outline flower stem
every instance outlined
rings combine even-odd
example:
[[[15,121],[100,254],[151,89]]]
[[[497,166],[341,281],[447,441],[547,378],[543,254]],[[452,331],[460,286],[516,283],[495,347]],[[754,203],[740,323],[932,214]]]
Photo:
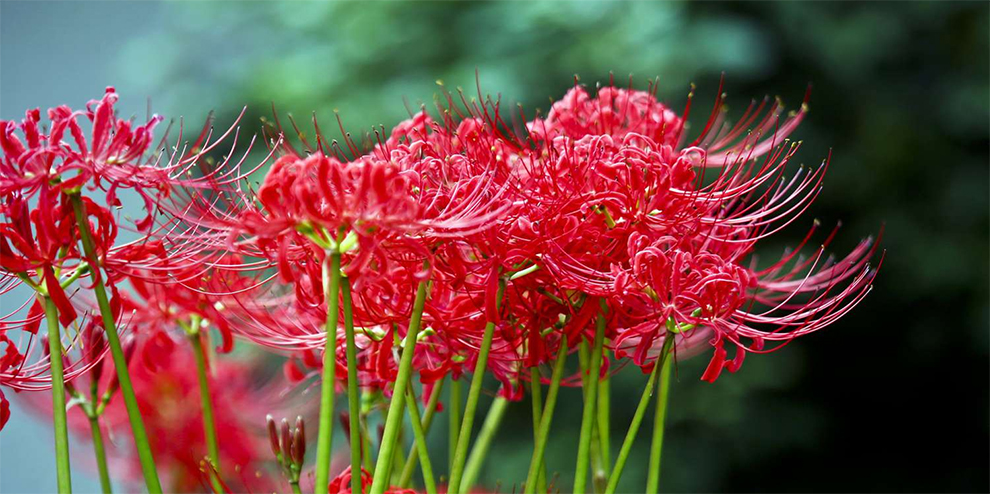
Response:
[[[566,336],[562,336],[552,373],[545,406],[541,414],[541,418],[534,446],[534,450],[529,467],[525,488],[525,494],[532,494],[536,492],[537,481],[544,462],[544,454],[562,377],[567,354],[567,341]]]
[[[222,485],[220,481],[220,463],[218,443],[213,407],[206,365],[206,358],[202,341],[203,336],[197,326],[188,337],[192,343],[196,362],[202,412],[203,426],[210,459],[213,464],[212,473],[210,473],[210,480],[215,492],[222,492]]]
[[[448,494],[460,494],[462,478],[473,426],[474,418],[480,396],[482,384],[493,339],[495,324],[492,314],[486,324],[482,341],[468,393],[453,460],[448,487]],[[504,290],[504,284],[500,283],[496,298],[496,309],[499,307]]]
[[[428,401],[423,415],[422,426],[425,434],[429,433],[445,380],[439,380],[434,386]],[[407,461],[403,468],[398,485],[400,487],[404,487],[408,486],[412,478],[418,458],[418,452],[415,443],[410,450]]]
[[[302,494],[302,492],[299,486],[299,482],[290,482],[290,484],[294,494]]]
[[[599,442],[600,465],[603,471],[599,473],[606,479],[610,473],[611,456],[610,447],[610,378],[607,373],[602,379],[599,385],[597,408],[597,426]]]
[[[109,474],[105,449],[103,441],[102,432],[99,425],[99,419],[92,415],[89,419],[91,427],[94,453],[98,469],[101,487],[103,494],[112,494],[112,486]]]
[[[428,452],[425,434],[418,407],[411,385],[408,385],[406,395],[407,405],[414,435],[414,440],[420,461],[425,487],[428,494],[437,494],[431,463]],[[411,465],[412,454],[410,454],[410,460],[406,465]]]
[[[402,392],[408,384],[412,371],[412,362],[415,350],[427,293],[427,281],[421,281],[418,286],[412,314],[404,341],[396,380],[393,387],[394,391],[385,422],[385,427],[377,460],[371,488],[371,494],[383,494],[388,487],[397,444],[396,440],[403,425],[403,412],[405,393]]]
[[[314,494],[326,493],[329,485],[329,475],[330,457],[332,450],[333,416],[335,389],[337,331],[339,299],[340,269],[341,258],[339,253],[333,252],[327,256],[322,265],[322,279],[324,294],[327,305],[327,317],[325,327],[325,345],[323,359],[323,371],[321,387],[321,394]]]
[[[581,425],[575,474],[574,494],[584,494],[587,482],[593,428],[595,422],[597,399],[597,394],[602,358],[602,350],[606,323],[604,314],[599,314],[596,325],[596,331],[593,350],[589,356],[589,366],[587,380],[587,389],[585,394],[584,407]]]
[[[99,266],[91,231],[80,194],[70,194],[69,197],[74,210],[84,251],[92,271],[93,289],[101,314],[112,358],[118,376],[119,388],[128,414],[134,440],[146,485],[150,494],[161,494],[162,490],[150,445],[127,366],[127,361],[123,351],[112,310],[99,271]]]
[[[347,378],[347,388],[351,453],[351,472],[360,472],[362,461],[362,439],[359,420],[361,411],[358,383],[356,350],[350,282],[348,278],[344,277],[341,282],[346,344]],[[361,480],[360,475],[351,475],[351,492],[361,492]]]
[[[662,361],[664,357],[665,351],[661,355],[661,362],[655,363],[654,367],[650,374],[646,385],[636,409],[625,438],[620,448],[619,455],[608,479],[608,483],[604,494],[615,494],[625,464],[631,451],[634,442],[638,433],[639,428],[653,394],[656,378],[658,371],[663,365]],[[666,350],[666,343],[663,349]]]
[[[648,494],[656,494],[658,490],[665,421],[667,408],[673,359],[667,357],[667,351],[661,355],[662,361],[659,382],[659,391],[657,397],[657,406],[654,417],[654,426],[652,438],[646,492]],[[673,342],[674,335],[668,332],[666,339]],[[664,348],[668,346],[665,340]]]
[[[50,297],[43,296],[48,332],[49,354],[52,380],[53,419],[55,440],[57,484],[59,493],[68,494],[72,492],[67,426],[66,397],[62,347],[59,322],[55,304]]]
[[[534,438],[534,444],[538,437],[538,432],[540,428],[542,407],[542,393],[541,378],[539,370],[535,365],[530,370],[531,396],[533,426]],[[541,461],[539,467],[539,471],[536,483],[536,489],[540,492],[546,492],[546,480],[545,461]]]
[[[454,462],[454,455],[456,450],[459,437],[459,431],[461,423],[461,409],[463,401],[462,391],[463,389],[462,381],[451,376],[451,383],[450,397],[448,405],[449,411],[448,415],[449,423],[448,446],[448,474],[452,471]]]
[[[492,441],[497,432],[509,402],[504,396],[497,396],[494,400],[483,423],[467,461],[463,476],[462,485],[469,487],[475,483],[488,452]]]

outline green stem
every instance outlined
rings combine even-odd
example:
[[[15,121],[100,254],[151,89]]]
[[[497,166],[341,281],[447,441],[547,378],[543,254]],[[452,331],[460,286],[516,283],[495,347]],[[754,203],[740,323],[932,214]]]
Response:
[[[595,436],[596,434],[597,455],[594,459],[595,466],[593,475],[595,492],[599,493],[604,491],[610,472],[611,457],[610,450],[610,377],[607,373],[601,380],[599,384],[598,397],[596,411]]]
[[[52,381],[53,420],[55,441],[57,484],[59,493],[64,493],[68,494],[72,492],[67,423],[65,381],[64,375],[62,346],[57,309],[51,298],[43,296],[48,332],[49,354]]]
[[[101,314],[112,358],[118,376],[119,388],[128,414],[134,440],[146,485],[150,494],[161,494],[162,490],[150,445],[137,401],[112,311],[99,270],[98,259],[81,196],[77,193],[69,195],[75,214],[84,251],[92,271],[93,289]]]
[[[599,388],[597,410],[597,425],[599,437],[599,450],[605,477],[609,477],[611,460],[610,443],[610,377],[607,373],[599,384]]]
[[[371,494],[383,494],[388,487],[397,444],[396,440],[403,425],[403,412],[405,394],[401,391],[406,389],[412,373],[412,362],[426,299],[427,281],[421,281],[418,286],[412,314],[407,332],[404,341],[396,380],[393,389],[395,390],[388,411],[383,435],[371,488]]]
[[[454,462],[454,455],[456,450],[459,437],[459,431],[461,423],[461,409],[463,401],[462,391],[463,389],[462,380],[451,378],[451,385],[448,416],[449,422],[448,447],[448,474],[452,471]]]
[[[389,468],[390,475],[386,483],[386,489],[397,482],[406,463],[406,457],[404,448],[406,432],[404,425],[404,417],[400,423],[398,434],[395,440],[396,446],[394,449],[394,458],[392,463]],[[403,413],[405,412],[405,408],[403,408]]]
[[[542,403],[542,393],[541,378],[539,370],[535,365],[530,370],[532,416],[534,437],[534,446],[537,439],[541,421]],[[539,467],[539,471],[536,483],[537,491],[542,492],[546,492],[546,478],[545,461],[541,461]]]
[[[422,473],[427,494],[436,494],[437,492],[431,462],[429,457],[424,429],[419,412],[418,405],[411,386],[408,386],[406,399],[408,402],[407,410],[408,409],[414,435],[414,440],[420,460]],[[412,465],[411,455],[407,465]]]
[[[322,279],[324,294],[327,305],[327,316],[325,328],[325,345],[323,359],[323,371],[321,387],[321,394],[314,493],[321,494],[327,492],[329,484],[329,469],[332,450],[333,418],[334,400],[335,396],[337,329],[339,314],[339,290],[341,274],[340,269],[341,258],[338,252],[328,254],[322,265]]]
[[[492,440],[497,432],[509,402],[506,398],[499,396],[494,399],[469,455],[465,468],[462,483],[465,488],[470,488],[476,481],[491,445]]]
[[[362,440],[359,420],[361,411],[358,383],[356,348],[350,283],[348,278],[344,277],[341,283],[345,329],[347,370],[347,386],[351,456],[351,472],[360,472],[362,461]],[[361,492],[361,475],[351,475],[351,492]]]
[[[422,427],[425,434],[429,433],[445,380],[440,380],[434,386],[426,406],[422,422]],[[403,488],[408,486],[412,478],[418,459],[418,451],[415,444],[409,451],[408,459],[402,470],[398,486]]]
[[[566,335],[562,335],[553,369],[545,406],[543,410],[534,446],[534,450],[529,467],[525,488],[525,494],[534,494],[536,490],[537,478],[544,462],[544,454],[562,377],[567,354],[567,344]]]
[[[589,366],[586,384],[587,388],[585,396],[583,413],[580,432],[577,460],[575,471],[574,494],[581,494],[585,492],[587,481],[593,428],[595,422],[597,399],[597,394],[602,358],[602,350],[606,323],[604,314],[599,314],[596,325],[596,331],[593,350],[589,356]]]
[[[656,494],[658,490],[664,430],[671,376],[673,359],[669,357],[668,353],[662,350],[661,359],[661,367],[659,382],[659,391],[657,397],[657,405],[654,417],[653,432],[651,445],[646,494]],[[673,333],[667,333],[666,340],[674,341]],[[665,341],[664,348],[668,348],[667,341]]]
[[[299,482],[290,482],[290,484],[294,494],[302,494],[302,492],[299,486]]]
[[[624,440],[620,448],[619,454],[614,467],[608,479],[608,483],[604,494],[615,494],[625,464],[631,451],[634,442],[638,433],[639,428],[653,393],[654,385],[660,364],[656,364],[650,374],[646,385],[636,409],[630,425]]]
[[[188,336],[192,343],[196,362],[204,431],[210,459],[213,464],[213,471],[210,475],[210,480],[215,492],[222,492],[222,484],[219,477],[220,473],[220,463],[218,443],[212,400],[206,365],[206,358],[202,341],[202,335],[198,328],[193,328],[193,332]]]
[[[448,494],[460,494],[462,478],[473,426],[474,418],[480,396],[482,384],[493,339],[495,324],[492,320],[485,325],[483,337],[471,382],[460,428],[449,481]],[[500,283],[496,298],[496,310],[500,305],[504,289],[504,284]]]
[[[107,494],[112,494],[112,486],[109,474],[105,449],[101,430],[99,424],[98,417],[92,416],[89,419],[91,427],[94,453],[98,469],[102,493]]]

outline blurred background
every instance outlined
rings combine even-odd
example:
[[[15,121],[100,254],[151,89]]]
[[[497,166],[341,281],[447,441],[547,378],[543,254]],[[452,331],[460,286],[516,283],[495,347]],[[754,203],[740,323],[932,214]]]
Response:
[[[596,2],[429,3],[67,2],[14,1],[0,4],[0,118],[21,118],[25,109],[63,104],[79,107],[113,84],[122,95],[120,113],[144,116],[148,99],[154,111],[198,125],[209,110],[217,110],[219,125],[227,124],[247,104],[243,130],[256,133],[272,105],[306,122],[314,110],[330,128],[336,108],[350,131],[359,133],[381,123],[388,129],[407,115],[404,99],[414,108],[437,95],[436,81],[474,93],[476,69],[484,92],[499,93],[505,102],[544,110],[571,87],[576,73],[584,84],[607,82],[611,71],[623,85],[631,73],[638,89],[659,75],[661,98],[679,111],[695,82],[694,132],[711,108],[723,71],[730,104],[738,116],[752,98],[779,96],[794,109],[811,82],[810,116],[794,135],[805,142],[798,161],[814,165],[833,152],[824,192],[798,226],[766,245],[769,253],[797,240],[813,220],[843,225],[833,251],[842,253],[883,226],[887,256],[873,293],[847,318],[774,354],[750,356],[741,370],[710,385],[699,380],[708,358],[680,362],[672,393],[661,488],[670,492],[727,491],[987,491],[990,442],[988,407],[990,383],[990,315],[988,285],[990,98],[990,8],[986,2],[770,2],[766,3]],[[34,417],[15,395],[11,420],[0,437],[0,492],[53,492],[56,484],[48,419]],[[511,405],[481,481],[506,493],[524,476],[531,449],[529,404]],[[551,472],[572,472],[581,407],[561,407],[555,423],[548,462]],[[617,450],[645,378],[630,369],[613,382],[613,452]],[[644,482],[648,432],[636,447],[619,490],[636,491]],[[79,466],[73,478],[77,493],[98,491],[95,474]],[[445,451],[442,427],[431,436],[439,453]],[[565,390],[561,400],[579,400],[578,390]],[[567,492],[571,476],[564,474],[558,485]]]

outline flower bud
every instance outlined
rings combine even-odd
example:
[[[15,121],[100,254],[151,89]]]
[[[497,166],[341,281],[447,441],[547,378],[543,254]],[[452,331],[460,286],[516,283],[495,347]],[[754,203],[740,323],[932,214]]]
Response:
[[[280,425],[280,441],[282,454],[287,460],[292,450],[292,437],[289,425],[287,419],[283,418]]]
[[[302,465],[304,460],[306,446],[305,433],[302,417],[298,416],[296,422],[296,427],[294,431],[293,436],[291,456],[294,464],[298,465]]]
[[[269,413],[266,417],[267,427],[269,435],[270,443],[272,450],[273,454],[277,457],[279,456],[280,452],[279,440],[275,422],[272,416]]]

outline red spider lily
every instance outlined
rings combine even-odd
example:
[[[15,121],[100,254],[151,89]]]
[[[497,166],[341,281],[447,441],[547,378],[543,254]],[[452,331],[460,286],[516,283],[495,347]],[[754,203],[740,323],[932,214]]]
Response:
[[[667,113],[649,94],[602,88],[596,101],[576,87],[545,121],[531,122],[543,154],[521,155],[519,176],[536,190],[532,202],[549,208],[527,207],[529,214],[505,243],[519,246],[517,262],[547,268],[530,275],[541,284],[606,297],[611,309],[609,334],[616,349],[633,349],[634,362],[649,366],[663,338],[681,331],[675,350],[696,353],[705,334],[717,351],[704,379],[713,381],[722,368],[737,370],[747,351],[762,352],[764,341],[786,341],[828,325],[856,305],[868,291],[876,272],[866,264],[877,246],[868,238],[844,260],[819,266],[818,257],[791,263],[800,247],[767,270],[757,272],[741,264],[759,240],[777,232],[805,210],[818,193],[825,166],[787,181],[780,175],[797,147],[783,140],[803,118],[805,108],[778,126],[779,104],[774,104],[755,132],[737,142],[744,126],[753,124],[763,107],[749,109],[735,128],[722,127],[722,114],[717,110],[693,146],[678,151],[639,132],[657,134]],[[705,186],[692,168],[723,166],[715,179]],[[726,362],[725,339],[739,347],[735,360]],[[754,303],[769,307],[762,311],[753,310]]]
[[[622,138],[631,133],[644,136],[661,145],[677,146],[683,135],[685,121],[655,98],[656,85],[647,92],[616,88],[610,85],[600,89],[596,98],[591,98],[583,87],[577,85],[560,100],[554,103],[545,119],[537,119],[526,125],[530,135],[536,141],[551,141],[557,136],[567,136],[576,140],[588,135],[609,135],[616,138]]]
[[[50,109],[51,131],[46,135],[39,130],[39,109],[29,110],[20,124],[10,121],[0,121],[0,141],[6,157],[0,163],[3,174],[0,180],[0,196],[6,197],[14,193],[31,196],[40,191],[42,195],[68,191],[78,190],[88,183],[105,190],[107,204],[120,206],[116,194],[118,188],[134,188],[150,203],[146,190],[165,191],[169,182],[168,171],[138,164],[153,142],[153,129],[163,118],[154,115],[146,124],[134,127],[132,122],[118,119],[114,114],[113,107],[118,97],[113,87],[108,87],[102,100],[88,102],[86,111],[74,111],[65,106]],[[77,120],[79,116],[86,116],[92,124],[90,132],[91,138],[88,142]],[[19,128],[26,140],[22,142],[14,133]],[[147,227],[150,223],[150,216],[138,226]],[[65,141],[67,131],[73,142]]]

